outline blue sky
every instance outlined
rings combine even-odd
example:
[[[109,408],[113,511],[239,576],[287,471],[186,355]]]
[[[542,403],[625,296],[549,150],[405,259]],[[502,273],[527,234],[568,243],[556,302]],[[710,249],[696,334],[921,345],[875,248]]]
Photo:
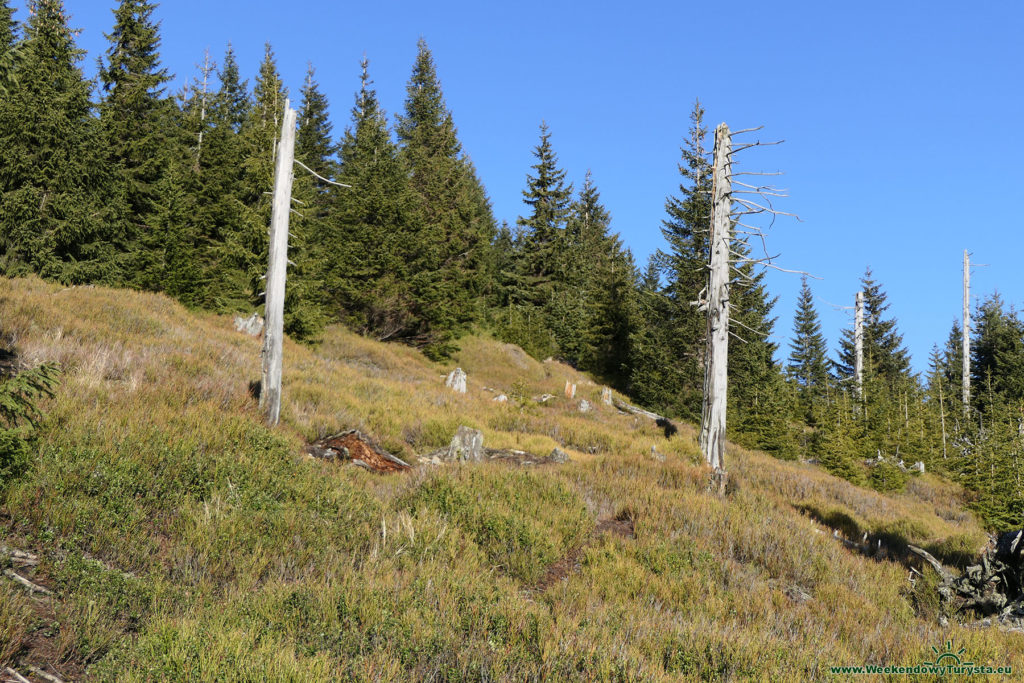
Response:
[[[931,345],[943,342],[961,307],[961,251],[967,247],[984,267],[974,271],[972,291],[982,296],[997,290],[1012,304],[1024,302],[1024,279],[1019,275],[1021,175],[1024,152],[1024,5],[1018,2],[702,2],[575,3],[563,1],[368,3],[167,0],[156,11],[162,26],[163,64],[176,75],[175,90],[192,76],[207,46],[219,61],[229,40],[234,44],[244,74],[253,79],[266,41],[272,42],[281,72],[296,100],[309,60],[330,103],[336,134],[346,126],[364,51],[383,105],[390,113],[400,111],[419,36],[428,41],[464,147],[475,162],[499,218],[513,222],[523,210],[521,195],[542,119],[549,123],[560,162],[578,187],[590,168],[614,225],[641,264],[663,241],[659,230],[666,196],[677,191],[679,152],[695,97],[705,105],[710,129],[723,120],[735,129],[764,125],[764,139],[786,139],[786,144],[753,151],[741,160],[747,170],[783,170],[779,184],[791,192],[783,206],[804,221],[779,220],[768,237],[781,265],[810,272],[823,279],[812,282],[825,332],[833,348],[851,316],[831,305],[850,305],[867,265],[883,284],[917,370],[924,370]],[[64,0],[88,56],[82,66],[91,76],[111,25],[114,0]],[[786,348],[800,277],[769,272],[769,289],[779,297],[775,340]],[[24,2],[15,0],[16,18],[25,19]]]

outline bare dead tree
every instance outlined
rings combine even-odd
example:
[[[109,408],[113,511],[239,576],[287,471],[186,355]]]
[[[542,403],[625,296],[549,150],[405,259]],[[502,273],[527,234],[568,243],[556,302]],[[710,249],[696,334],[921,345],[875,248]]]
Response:
[[[710,236],[710,256],[708,284],[697,303],[707,316],[704,393],[700,437],[700,446],[706,461],[713,471],[712,488],[724,494],[727,477],[724,463],[728,381],[728,351],[730,334],[744,341],[742,337],[730,330],[731,324],[743,328],[744,333],[767,334],[730,318],[730,291],[734,285],[751,280],[747,266],[757,266],[792,273],[803,272],[780,267],[774,261],[779,255],[769,255],[765,231],[778,216],[797,216],[774,208],[774,199],[788,196],[786,191],[769,185],[747,183],[737,180],[738,176],[780,175],[779,173],[749,172],[737,173],[733,171],[733,156],[743,150],[781,143],[756,141],[733,146],[733,136],[756,131],[761,128],[747,129],[732,133],[723,122],[715,129]],[[753,256],[752,242],[760,246],[763,256]],[[758,222],[758,217],[769,220],[767,227]]]
[[[863,398],[863,352],[864,330],[864,295],[863,291],[857,291],[856,296],[854,340],[855,344],[855,369],[856,391],[859,398]]]
[[[199,66],[202,79],[200,98],[200,125],[196,152],[195,167],[198,172],[199,169],[203,143],[205,124],[207,113],[209,81],[211,75],[216,66],[211,58],[209,48],[204,51],[204,57],[203,64]]]
[[[265,311],[266,325],[264,334],[263,369],[260,397],[260,407],[264,409],[267,423],[273,427],[279,423],[281,397],[283,338],[283,321],[289,228],[295,138],[297,113],[286,98],[280,139],[277,148],[274,191],[270,235],[269,260],[266,282]]]
[[[963,256],[963,313],[962,336],[962,394],[963,412],[965,416],[968,414],[970,398],[970,339],[969,335],[970,325],[969,300],[970,276],[970,262],[968,252],[965,248]]]
[[[730,259],[732,238],[731,167],[731,136],[727,125],[723,122],[715,130],[711,232],[711,249],[709,283],[707,289],[707,323],[704,392],[700,438],[700,446],[705,458],[717,477],[724,478],[724,457],[726,434],[727,376],[730,310],[729,304]]]

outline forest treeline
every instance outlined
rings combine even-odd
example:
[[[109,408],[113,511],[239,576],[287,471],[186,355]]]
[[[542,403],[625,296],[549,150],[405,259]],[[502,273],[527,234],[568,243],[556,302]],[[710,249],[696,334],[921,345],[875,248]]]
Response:
[[[643,405],[683,419],[699,421],[707,321],[695,304],[706,284],[711,178],[704,110],[696,103],[681,147],[679,191],[665,199],[664,246],[640,267],[617,234],[590,173],[578,189],[568,182],[547,127],[542,123],[533,166],[524,170],[523,213],[513,225],[495,220],[485,188],[460,140],[430,50],[421,39],[408,81],[403,111],[391,118],[382,110],[365,58],[345,130],[336,136],[312,65],[298,94],[297,166],[290,240],[285,330],[295,339],[316,344],[327,324],[340,323],[373,338],[415,345],[435,359],[447,356],[467,331],[486,331],[541,358],[555,356],[627,392]],[[120,0],[95,82],[84,79],[81,58],[61,0],[34,0],[23,23],[4,0],[0,8],[0,273],[10,278],[31,273],[68,284],[99,284],[164,292],[193,308],[222,312],[256,310],[262,303],[275,146],[287,91],[269,44],[250,86],[230,45],[219,59],[203,54],[198,72],[180,92],[167,92],[172,76],[162,67],[154,1]],[[776,363],[774,300],[753,264],[737,270],[731,303],[735,323],[730,351],[729,424],[733,440],[787,458],[813,459],[846,479],[883,490],[902,489],[908,476],[897,463],[917,461],[964,484],[987,523],[998,527],[1021,526],[1024,502],[1017,460],[1024,438],[1024,321],[995,294],[980,302],[972,329],[972,395],[968,406],[961,403],[959,326],[954,324],[947,342],[933,349],[926,375],[915,374],[883,289],[868,268],[859,287],[865,293],[864,386],[855,386],[852,330],[844,330],[837,358],[830,358],[809,286],[804,281],[786,360]]]

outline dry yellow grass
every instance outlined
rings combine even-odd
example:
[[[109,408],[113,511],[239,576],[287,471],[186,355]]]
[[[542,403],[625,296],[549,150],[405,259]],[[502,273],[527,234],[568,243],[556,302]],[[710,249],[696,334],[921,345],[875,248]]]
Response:
[[[58,360],[67,371],[42,430],[33,469],[3,492],[1,542],[29,547],[44,557],[35,575],[59,592],[59,628],[48,640],[65,665],[97,680],[809,680],[829,678],[830,664],[918,664],[951,639],[977,663],[1023,667],[1024,643],[1015,635],[938,625],[927,579],[913,586],[903,564],[862,557],[831,537],[832,528],[925,545],[955,561],[985,538],[954,487],[930,476],[915,480],[902,495],[884,495],[855,487],[813,467],[730,446],[727,458],[737,488],[725,500],[709,495],[691,427],[668,442],[651,421],[621,414],[599,403],[600,387],[565,365],[531,359],[518,349],[483,337],[469,337],[451,363],[432,363],[410,348],[376,343],[335,327],[315,350],[286,342],[282,426],[264,428],[248,386],[259,377],[259,341],[234,331],[229,318],[190,312],[160,295],[92,288],[65,289],[33,279],[0,280],[0,334],[29,361]],[[445,444],[461,423],[484,431],[486,444],[546,454],[557,445],[571,453],[572,463],[535,469],[493,464],[424,468],[388,478],[303,457],[303,442],[341,429],[360,428],[405,459]],[[10,600],[0,610],[0,664],[21,663],[45,637],[24,626],[25,608]],[[443,387],[443,376],[458,364],[469,373],[469,392],[460,396]],[[632,519],[633,537],[593,533],[599,519]],[[568,378],[597,410],[583,415],[561,392]],[[563,579],[545,582],[547,569],[573,552],[578,560]],[[528,399],[543,392],[557,397],[541,406]],[[650,458],[651,445],[668,456],[664,463]],[[496,392],[526,400],[495,403]]]

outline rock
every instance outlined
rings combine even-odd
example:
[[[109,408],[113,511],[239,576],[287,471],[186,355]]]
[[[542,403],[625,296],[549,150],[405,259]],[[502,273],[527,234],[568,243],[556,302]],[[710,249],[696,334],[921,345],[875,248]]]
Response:
[[[481,431],[473,429],[460,425],[447,450],[446,459],[461,462],[481,462],[484,456],[483,441],[483,435]]]
[[[552,462],[559,463],[565,463],[569,461],[569,455],[557,447],[553,449],[553,450],[549,456],[549,458]]]
[[[504,394],[499,394],[499,395],[495,397],[492,401],[500,403],[505,403],[508,401],[508,397]]]
[[[466,393],[467,387],[467,374],[460,368],[458,367],[446,377],[445,385],[458,393]]]
[[[583,413],[590,412],[594,408],[587,400],[583,399],[579,405],[579,411]]]
[[[666,455],[662,454],[657,451],[655,446],[651,445],[651,454],[654,459],[660,462],[664,462],[666,459]]]
[[[921,461],[917,461],[911,466],[910,471],[914,472],[923,473],[925,472],[925,464]]]
[[[576,385],[572,383],[568,380],[566,380],[565,389],[564,388],[565,397],[570,400],[574,398],[576,393]]]
[[[238,315],[234,316],[234,324],[236,331],[244,333],[253,336],[259,336],[263,330],[264,324],[264,319],[254,312],[248,319]]]
[[[555,398],[555,396],[548,394],[544,394],[533,399],[540,403],[544,403]]]
[[[601,401],[606,405],[612,406],[612,393],[610,387],[603,387],[601,394]]]

